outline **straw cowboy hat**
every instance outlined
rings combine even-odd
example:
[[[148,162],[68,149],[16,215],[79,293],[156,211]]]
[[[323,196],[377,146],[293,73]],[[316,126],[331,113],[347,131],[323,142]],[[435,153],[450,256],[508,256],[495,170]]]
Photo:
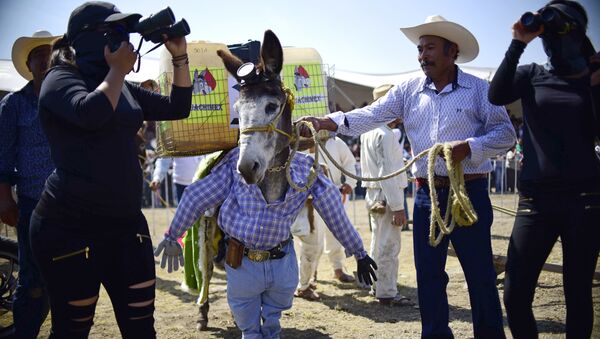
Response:
[[[12,48],[12,61],[15,68],[22,77],[28,80],[32,80],[33,76],[28,67],[27,64],[28,57],[31,51],[37,47],[45,45],[51,45],[52,43],[58,36],[53,36],[48,31],[42,30],[38,30],[30,37],[21,37],[16,40]]]
[[[433,15],[427,17],[424,24],[411,27],[399,28],[406,36],[409,40],[418,45],[421,36],[430,35],[442,37],[458,45],[459,51],[458,57],[455,63],[465,63],[471,61],[477,57],[479,50],[478,42],[472,33],[462,26],[453,22],[448,21],[443,17],[439,15]]]
[[[372,95],[373,93],[373,99],[374,101],[377,100],[386,94],[394,85],[390,84],[383,84],[385,85],[381,85],[375,88],[374,89]]]

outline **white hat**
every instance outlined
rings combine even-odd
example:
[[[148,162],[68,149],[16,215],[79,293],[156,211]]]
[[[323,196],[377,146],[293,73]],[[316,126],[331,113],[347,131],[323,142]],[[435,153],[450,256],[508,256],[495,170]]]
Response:
[[[381,85],[375,88],[374,89],[372,95],[373,93],[373,99],[374,101],[385,95],[393,86],[392,84],[383,84],[385,85]]]
[[[58,36],[53,36],[48,31],[40,30],[33,33],[32,37],[21,37],[16,40],[12,48],[12,61],[15,68],[20,75],[27,80],[33,80],[33,75],[28,68],[27,63],[28,57],[31,51],[37,47],[45,45],[51,45],[54,40],[58,38]]]
[[[427,35],[439,36],[457,44],[459,49],[458,57],[455,63],[465,63],[471,61],[477,57],[479,50],[478,42],[471,32],[462,26],[453,22],[448,21],[440,15],[433,15],[427,17],[424,24],[411,27],[399,28],[406,36],[409,40],[418,45],[420,37]]]

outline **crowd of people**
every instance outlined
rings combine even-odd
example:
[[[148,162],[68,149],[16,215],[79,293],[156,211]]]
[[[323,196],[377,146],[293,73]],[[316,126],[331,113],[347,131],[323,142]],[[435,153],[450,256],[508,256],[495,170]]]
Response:
[[[449,244],[453,245],[467,280],[475,338],[505,338],[501,300],[496,285],[490,230],[493,218],[488,183],[490,174],[494,193],[519,191],[519,202],[507,256],[504,300],[508,325],[514,338],[534,338],[538,335],[532,304],[540,271],[558,237],[562,243],[567,338],[590,338],[593,324],[592,280],[600,250],[600,141],[600,57],[586,35],[588,16],[581,3],[569,0],[552,0],[537,12],[515,21],[506,55],[490,83],[462,71],[458,65],[475,59],[480,51],[476,37],[463,26],[438,15],[428,17],[424,24],[400,29],[418,50],[417,60],[424,74],[374,91],[374,102],[344,113],[340,110],[323,117],[302,117],[317,129],[347,136],[346,143],[336,136],[327,139],[328,148],[349,171],[372,177],[382,176],[402,167],[406,159],[441,142],[449,144],[449,152],[429,167],[425,159],[417,160],[410,174],[416,181],[412,214],[406,205],[407,178],[405,174],[384,181],[356,183],[324,159],[313,189],[284,199],[285,209],[269,209],[259,190],[236,170],[237,150],[227,154],[212,174],[192,185],[192,177],[201,158],[158,159],[153,172],[143,172],[145,153],[139,151],[151,141],[143,126],[156,121],[185,119],[190,114],[192,93],[186,38],[163,36],[163,43],[172,57],[173,79],[169,97],[161,94],[155,83],[135,84],[124,80],[138,56],[126,38],[116,46],[107,47],[106,32],[128,32],[141,15],[121,12],[110,2],[86,2],[72,11],[65,35],[53,36],[44,30],[14,41],[12,59],[19,74],[29,81],[24,88],[3,98],[0,104],[0,220],[18,230],[20,275],[14,299],[14,318],[16,338],[35,338],[50,309],[52,325],[51,338],[87,338],[91,329],[101,284],[109,294],[121,334],[127,338],[154,338],[155,253],[177,269],[183,254],[178,239],[204,211],[225,201],[230,203],[216,213],[229,215],[221,226],[227,240],[228,302],[244,337],[279,337],[281,311],[292,307],[292,295],[316,301],[316,266],[323,251],[329,254],[333,276],[345,284],[355,282],[342,265],[343,248],[357,259],[359,281],[368,284],[380,304],[403,306],[415,304],[397,291],[400,232],[412,216],[414,256],[423,338],[454,338],[449,323],[446,263]],[[478,219],[470,228],[457,227],[434,247],[428,243],[434,192],[441,211],[446,211],[452,178],[445,161],[462,163],[464,186]],[[175,219],[155,252],[141,208],[145,189],[157,191],[171,165],[180,204]],[[346,216],[344,205],[357,185],[368,209],[372,235],[369,254]],[[545,64],[518,65],[520,57],[532,39],[540,37],[549,61]],[[252,206],[258,223],[296,222],[290,229],[263,231],[263,225],[245,225],[238,205]],[[249,256],[267,251],[272,269],[284,279],[269,280],[256,274],[264,267]],[[520,99],[523,105],[523,119],[511,116],[503,106]],[[267,63],[262,81],[277,81],[281,66]],[[302,248],[298,261],[290,241],[293,232],[301,239]],[[296,172],[311,163],[309,155],[294,162]],[[275,284],[279,290],[261,290],[261,284]],[[257,296],[264,316],[255,314]],[[311,136],[305,127],[300,134]]]

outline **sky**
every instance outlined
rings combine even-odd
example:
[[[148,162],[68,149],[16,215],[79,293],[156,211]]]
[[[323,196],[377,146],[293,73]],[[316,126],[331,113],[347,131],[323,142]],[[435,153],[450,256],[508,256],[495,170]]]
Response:
[[[416,48],[398,28],[422,24],[427,16],[437,14],[462,25],[471,31],[479,42],[480,52],[477,58],[465,65],[484,67],[498,67],[511,40],[511,26],[525,11],[535,11],[545,4],[547,0],[432,0],[426,1],[340,0],[336,1],[320,0],[261,0],[250,2],[235,0],[179,0],[169,1],[147,0],[120,0],[114,2],[122,12],[139,13],[145,17],[169,5],[178,19],[185,18],[192,29],[187,41],[204,40],[228,44],[241,43],[251,40],[262,40],[265,29],[272,29],[284,46],[305,47],[315,48],[320,54],[324,63],[336,69],[374,74],[399,73],[418,69]],[[30,36],[35,30],[44,29],[56,35],[63,34],[66,30],[69,14],[83,1],[65,0],[52,1],[32,0],[0,0],[0,59],[10,59],[12,45],[19,36]],[[580,0],[586,9],[589,16],[588,35],[596,48],[600,50],[600,0]],[[540,42],[537,38],[527,48],[520,63],[544,63],[546,58]],[[137,46],[138,36],[132,34],[132,42]],[[159,54],[154,52],[149,57],[158,58]],[[145,43],[143,51],[152,45]]]

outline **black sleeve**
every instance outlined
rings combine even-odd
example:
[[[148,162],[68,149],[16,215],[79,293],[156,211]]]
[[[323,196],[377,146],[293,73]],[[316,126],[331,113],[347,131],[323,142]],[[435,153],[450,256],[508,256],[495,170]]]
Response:
[[[495,105],[505,105],[520,99],[528,82],[528,72],[526,67],[517,67],[520,58],[526,46],[524,42],[513,39],[507,51],[503,60],[492,79],[488,93],[488,98],[491,103]]]
[[[43,81],[40,93],[39,106],[50,113],[67,122],[87,130],[96,130],[100,128],[114,116],[115,112],[109,100],[103,92],[96,90],[90,92],[85,82],[76,69],[71,67],[58,67],[51,70]]]
[[[187,118],[190,113],[193,87],[180,87],[173,85],[170,96],[165,96],[145,89],[131,83],[127,83],[129,89],[137,99],[144,114],[144,120],[154,121],[177,120]]]
[[[600,85],[595,86],[591,87],[592,105],[592,112],[594,117],[595,129],[595,133],[597,138],[600,139]]]

